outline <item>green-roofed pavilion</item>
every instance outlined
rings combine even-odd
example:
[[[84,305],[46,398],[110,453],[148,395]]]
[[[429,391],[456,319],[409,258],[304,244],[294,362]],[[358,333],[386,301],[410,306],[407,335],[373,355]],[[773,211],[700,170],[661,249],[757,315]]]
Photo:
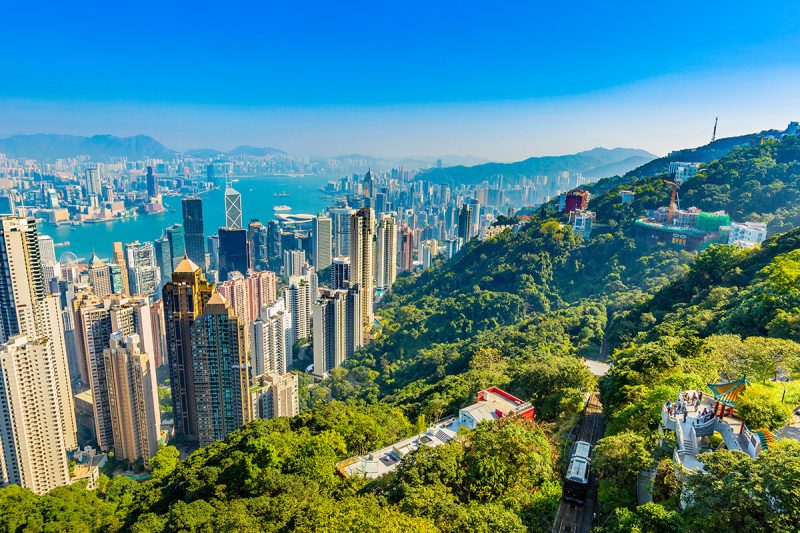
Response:
[[[715,400],[715,404],[714,413],[717,414],[718,409],[721,409],[720,416],[724,416],[725,408],[729,408],[729,414],[732,414],[734,407],[739,396],[750,384],[749,380],[745,377],[736,380],[706,385],[711,390]]]

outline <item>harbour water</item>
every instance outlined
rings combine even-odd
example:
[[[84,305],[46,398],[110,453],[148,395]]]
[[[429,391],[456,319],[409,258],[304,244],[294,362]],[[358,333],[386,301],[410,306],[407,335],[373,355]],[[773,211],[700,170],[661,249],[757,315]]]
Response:
[[[181,197],[164,197],[165,213],[140,216],[131,218],[98,223],[84,224],[80,226],[43,224],[40,229],[42,233],[52,236],[57,245],[56,252],[57,257],[68,250],[80,258],[89,259],[94,251],[99,257],[111,258],[113,242],[151,241],[161,236],[165,228],[175,223],[182,223]],[[272,176],[240,178],[233,186],[242,195],[243,223],[245,228],[249,220],[255,218],[265,222],[275,216],[274,207],[284,205],[292,207],[290,213],[300,213],[317,214],[331,203],[332,199],[321,192],[328,180],[340,177],[329,175],[313,175],[300,177]],[[225,223],[224,204],[224,183],[221,188],[202,194],[205,232],[208,236]],[[274,196],[285,191],[288,196]],[[57,246],[68,241],[69,245]]]

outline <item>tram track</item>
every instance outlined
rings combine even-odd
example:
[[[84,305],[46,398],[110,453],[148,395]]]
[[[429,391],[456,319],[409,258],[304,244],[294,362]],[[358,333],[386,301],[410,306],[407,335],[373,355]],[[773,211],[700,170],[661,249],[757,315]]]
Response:
[[[591,475],[587,499],[583,504],[579,504],[568,502],[562,499],[559,506],[553,528],[553,533],[588,533],[591,529],[595,512],[597,488],[595,477]],[[604,431],[602,407],[599,398],[599,393],[593,392],[589,396],[576,432],[576,440],[581,440],[591,443],[592,448],[602,436]]]

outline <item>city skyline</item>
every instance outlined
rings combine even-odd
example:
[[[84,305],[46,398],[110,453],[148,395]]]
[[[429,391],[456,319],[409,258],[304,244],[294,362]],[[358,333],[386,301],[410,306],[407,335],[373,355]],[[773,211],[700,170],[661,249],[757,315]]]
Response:
[[[119,6],[114,26],[106,24],[103,13],[54,4],[37,16],[38,39],[25,39],[26,47],[13,46],[27,30],[28,7],[10,5],[1,45],[14,50],[0,79],[0,136],[27,133],[150,135],[178,150],[207,147],[223,150],[244,144],[275,147],[292,153],[323,156],[357,153],[388,157],[460,154],[507,162],[537,155],[558,155],[597,147],[633,146],[659,154],[709,141],[714,118],[720,116],[720,136],[750,133],[785,124],[800,104],[796,88],[800,73],[795,4],[772,1],[746,18],[739,15],[748,5],[737,0],[720,9],[677,2],[652,13],[633,12],[620,4],[584,6],[565,19],[559,6],[483,6],[472,3],[399,10],[383,5],[286,7],[254,6],[244,18],[239,10],[213,10],[200,2],[190,10],[174,6],[132,10]],[[52,84],[52,79],[71,79],[69,84]]]

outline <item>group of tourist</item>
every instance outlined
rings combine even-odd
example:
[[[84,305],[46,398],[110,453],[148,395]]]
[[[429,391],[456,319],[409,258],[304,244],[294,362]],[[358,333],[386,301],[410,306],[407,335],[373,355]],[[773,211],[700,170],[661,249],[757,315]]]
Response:
[[[686,422],[688,413],[689,406],[694,405],[694,411],[697,412],[702,401],[703,394],[702,392],[692,391],[691,392],[685,391],[679,396],[678,400],[674,405],[671,401],[667,401],[666,406],[667,411],[670,416],[678,416],[683,415],[683,422]],[[704,408],[703,414],[700,416],[705,417],[708,410]]]

